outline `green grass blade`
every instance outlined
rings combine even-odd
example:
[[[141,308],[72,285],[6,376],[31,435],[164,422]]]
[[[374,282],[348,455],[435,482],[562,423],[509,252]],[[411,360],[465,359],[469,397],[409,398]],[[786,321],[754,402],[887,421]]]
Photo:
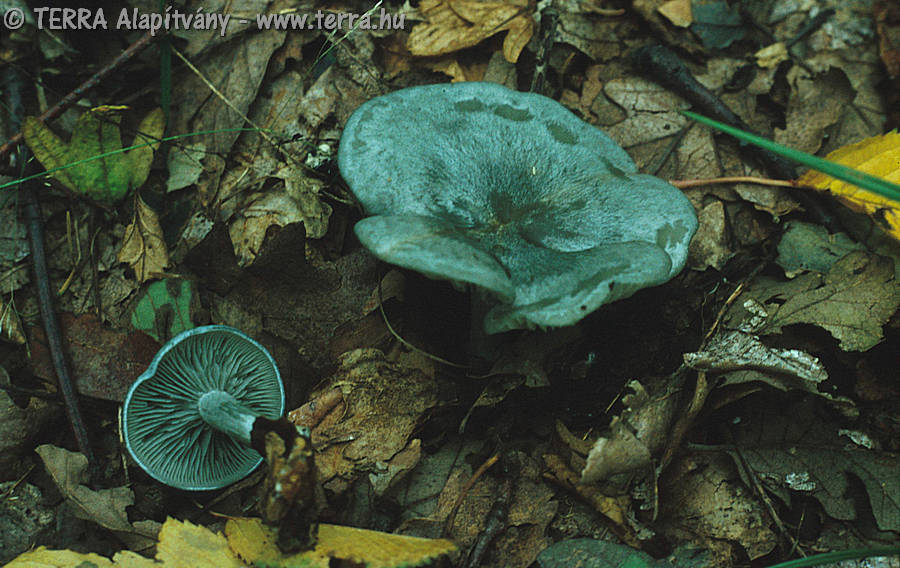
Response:
[[[746,142],[750,143],[835,178],[852,184],[892,200],[900,202],[900,186],[889,181],[834,162],[793,149],[695,113],[688,111],[679,111],[684,115],[703,124],[719,130]]]

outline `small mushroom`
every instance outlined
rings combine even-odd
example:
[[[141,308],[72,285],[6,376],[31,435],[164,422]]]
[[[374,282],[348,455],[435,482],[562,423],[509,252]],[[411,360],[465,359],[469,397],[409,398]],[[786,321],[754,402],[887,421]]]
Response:
[[[242,332],[228,326],[212,325],[194,328],[177,335],[160,349],[145,372],[137,379],[128,392],[123,409],[123,431],[125,443],[134,460],[152,477],[172,487],[188,490],[210,490],[224,487],[245,477],[263,461],[263,457],[250,446],[252,429],[257,416],[276,421],[284,412],[284,390],[275,361],[265,348]]]
[[[474,82],[406,88],[371,100],[360,106],[348,120],[339,145],[338,164],[345,181],[371,216],[358,222],[354,229],[361,242],[380,259],[436,277],[471,283],[492,292],[497,302],[484,318],[488,334],[526,327],[571,325],[606,303],[669,280],[683,268],[698,219],[691,204],[680,191],[659,178],[639,173],[630,156],[602,131],[582,121],[557,102],[541,95],[517,92],[495,84]]]

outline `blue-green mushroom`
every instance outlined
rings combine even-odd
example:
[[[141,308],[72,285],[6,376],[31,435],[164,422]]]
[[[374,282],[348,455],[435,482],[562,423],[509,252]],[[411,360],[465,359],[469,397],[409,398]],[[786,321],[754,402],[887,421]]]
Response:
[[[432,276],[474,284],[491,292],[495,303],[485,317],[484,328],[489,333],[539,326],[573,325],[605,303],[630,296],[638,290],[666,282],[682,270],[698,220],[690,201],[676,188],[656,177],[639,173],[631,157],[600,129],[590,126],[553,99],[535,94],[517,92],[493,83],[473,82],[406,88],[365,102],[348,119],[340,143],[338,162],[342,176],[370,216],[356,223],[355,231],[362,244],[382,260]]]
[[[165,344],[156,355],[147,369],[130,388],[123,406],[123,435],[126,446],[136,463],[153,478],[172,487],[187,490],[210,490],[224,487],[245,477],[263,461],[263,457],[251,447],[251,434],[257,417],[276,420],[284,413],[285,397],[280,374],[273,358],[263,346],[237,329],[219,324],[194,328],[181,333]]]

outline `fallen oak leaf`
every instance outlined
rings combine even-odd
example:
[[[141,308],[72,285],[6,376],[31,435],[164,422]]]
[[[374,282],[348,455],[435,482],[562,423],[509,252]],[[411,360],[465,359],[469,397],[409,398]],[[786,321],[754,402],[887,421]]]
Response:
[[[126,229],[121,248],[117,256],[118,262],[128,263],[134,271],[137,279],[141,283],[153,278],[157,278],[163,275],[165,269],[170,263],[162,229],[156,212],[143,201],[140,196],[136,194],[133,220]]]
[[[534,23],[527,1],[517,0],[482,2],[471,0],[424,0],[419,7],[419,11],[428,21],[413,28],[406,45],[413,55],[422,56],[443,55],[473,46],[498,33],[509,30],[502,47],[505,60],[513,63],[517,62],[519,55],[534,33]]]
[[[89,478],[87,458],[82,454],[70,451],[46,443],[35,449],[61,494],[65,497],[77,517],[91,521],[105,528],[139,540],[143,544],[156,538],[156,531],[150,526],[146,526],[139,523],[132,524],[128,519],[126,508],[134,504],[134,495],[132,490],[126,487],[116,487],[100,490],[93,490],[85,485]]]
[[[839,343],[843,351],[866,351],[883,340],[882,326],[900,306],[900,287],[894,277],[894,266],[891,258],[854,251],[837,261],[825,275],[810,273],[796,277],[793,281],[767,287],[762,284],[752,287],[748,293],[764,302],[767,313],[765,325],[757,331],[763,334],[780,333],[783,327],[795,324],[812,324],[827,330]]]

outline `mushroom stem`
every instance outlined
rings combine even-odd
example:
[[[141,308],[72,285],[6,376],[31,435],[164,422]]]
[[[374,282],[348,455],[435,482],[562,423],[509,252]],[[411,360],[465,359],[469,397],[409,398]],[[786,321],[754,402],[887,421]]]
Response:
[[[468,348],[468,364],[476,369],[482,369],[484,365],[496,360],[501,342],[500,336],[494,335],[488,335],[484,328],[483,322],[488,311],[493,307],[489,298],[489,293],[475,286],[470,286],[470,311],[471,315],[469,343]]]
[[[224,391],[214,390],[201,395],[198,406],[201,418],[212,427],[227,434],[232,438],[249,447],[251,443],[251,433],[256,416],[244,406],[237,401],[235,397]]]

